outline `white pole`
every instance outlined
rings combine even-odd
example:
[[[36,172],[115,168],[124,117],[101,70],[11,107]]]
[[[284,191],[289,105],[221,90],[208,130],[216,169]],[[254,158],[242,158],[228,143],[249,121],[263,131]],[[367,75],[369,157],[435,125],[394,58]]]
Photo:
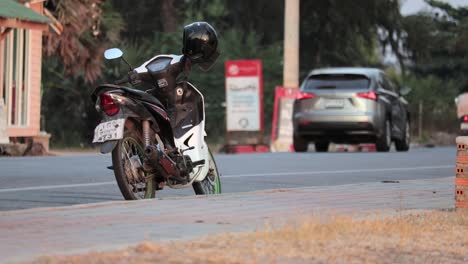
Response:
[[[283,87],[296,88],[299,86],[299,24],[300,19],[299,18],[300,14],[299,12],[300,0],[285,0],[284,37],[284,48],[283,83]]]
[[[299,12],[300,0],[285,0],[284,27],[284,40],[283,87],[297,89],[299,85],[299,30],[300,14]],[[293,141],[293,126],[292,121],[293,99],[282,98],[279,107],[278,130],[278,137],[276,142],[272,142],[272,151],[289,151]],[[277,131],[273,131],[274,134]]]

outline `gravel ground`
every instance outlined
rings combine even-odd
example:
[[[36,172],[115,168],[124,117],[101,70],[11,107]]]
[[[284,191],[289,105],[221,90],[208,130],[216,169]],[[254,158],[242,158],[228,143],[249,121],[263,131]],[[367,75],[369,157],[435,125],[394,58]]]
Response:
[[[445,263],[468,263],[468,210],[455,212],[439,211],[413,213],[408,215],[396,215],[392,217],[377,214],[363,218],[354,218],[347,216],[320,216],[316,215],[296,217],[279,227],[267,226],[254,232],[235,234],[223,234],[197,240],[166,243],[159,243],[147,241],[133,247],[118,251],[88,253],[84,255],[43,257],[27,263],[42,264],[70,263],[75,264],[142,263]]]

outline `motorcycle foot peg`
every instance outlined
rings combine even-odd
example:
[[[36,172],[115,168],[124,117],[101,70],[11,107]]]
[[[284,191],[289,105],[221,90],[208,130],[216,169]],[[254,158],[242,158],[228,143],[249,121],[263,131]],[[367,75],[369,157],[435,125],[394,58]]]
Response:
[[[180,153],[184,153],[186,151],[192,150],[196,148],[193,146],[188,148],[180,151],[182,152]]]
[[[205,164],[205,160],[203,159],[198,161],[192,162],[193,167],[200,165],[204,165]]]

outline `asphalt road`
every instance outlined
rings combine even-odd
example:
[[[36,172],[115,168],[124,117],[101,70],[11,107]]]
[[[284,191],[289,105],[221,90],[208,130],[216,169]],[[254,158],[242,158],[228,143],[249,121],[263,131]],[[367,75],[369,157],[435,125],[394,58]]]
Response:
[[[276,153],[233,155],[215,155],[221,175],[223,193],[244,192],[267,189],[289,188],[311,186],[326,186],[373,182],[406,180],[411,179],[432,179],[453,176],[455,166],[456,148],[450,148],[414,149],[406,153],[391,152],[387,153]],[[13,210],[38,207],[49,207],[98,202],[123,200],[115,181],[113,172],[105,167],[111,165],[110,155],[90,154],[82,154],[70,156],[40,157],[0,158],[0,210]],[[167,188],[155,194],[159,197],[194,195],[193,190],[189,188],[177,190]]]

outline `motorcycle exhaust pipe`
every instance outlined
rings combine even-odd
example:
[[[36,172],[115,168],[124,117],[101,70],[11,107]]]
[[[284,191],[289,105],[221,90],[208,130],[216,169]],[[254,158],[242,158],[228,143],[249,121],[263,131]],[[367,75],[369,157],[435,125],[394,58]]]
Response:
[[[180,177],[180,173],[176,165],[170,158],[165,155],[157,145],[151,145],[145,148],[145,152],[146,158],[144,164],[144,169],[147,171],[153,171],[156,169],[166,178],[170,177],[175,179],[179,181],[185,181],[185,178]]]
[[[159,163],[159,159],[161,155],[160,151],[156,146],[152,145],[148,146],[145,149],[146,160],[145,165],[149,165],[144,169],[152,170],[150,169],[153,168],[157,167]]]

